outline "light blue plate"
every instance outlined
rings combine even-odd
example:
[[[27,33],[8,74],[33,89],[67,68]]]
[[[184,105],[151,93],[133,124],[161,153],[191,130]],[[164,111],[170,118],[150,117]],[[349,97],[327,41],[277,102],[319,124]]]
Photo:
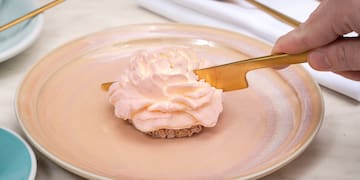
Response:
[[[21,52],[31,45],[38,36],[42,28],[43,23],[43,19],[42,15],[37,16],[37,17],[27,20],[8,29],[0,33],[0,62],[7,60]],[[3,25],[21,16],[22,16],[36,8],[36,0],[0,0],[0,25]]]
[[[14,132],[8,129],[0,128],[0,179],[9,180],[33,180],[35,177],[37,165],[36,164],[36,160],[35,156],[33,152],[27,143],[18,135]]]

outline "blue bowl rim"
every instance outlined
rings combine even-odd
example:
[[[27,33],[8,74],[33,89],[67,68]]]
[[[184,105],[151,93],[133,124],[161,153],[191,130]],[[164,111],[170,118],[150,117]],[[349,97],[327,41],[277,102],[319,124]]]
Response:
[[[31,162],[31,166],[30,173],[28,179],[29,180],[34,180],[36,175],[37,167],[37,161],[34,153],[29,144],[19,135],[14,131],[8,128],[4,127],[0,127],[0,129],[2,129],[4,130],[15,137],[23,144],[24,144],[30,157]]]
[[[36,21],[31,31],[26,35],[24,39],[23,39],[18,43],[13,46],[2,52],[0,52],[0,62],[6,61],[22,52],[30,46],[38,37],[39,36],[43,26],[44,20],[44,18],[42,14],[40,14],[30,19]],[[34,7],[36,4],[36,2],[34,2]]]

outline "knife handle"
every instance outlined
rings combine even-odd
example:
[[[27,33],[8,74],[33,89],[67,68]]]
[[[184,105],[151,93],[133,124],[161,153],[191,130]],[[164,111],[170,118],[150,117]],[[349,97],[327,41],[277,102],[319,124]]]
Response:
[[[248,71],[257,69],[262,68],[269,67],[284,66],[292,64],[295,64],[307,62],[307,58],[308,54],[307,52],[305,53],[291,55],[289,54],[282,54],[266,56],[252,59],[245,61],[240,61],[241,65],[246,66],[242,67]]]

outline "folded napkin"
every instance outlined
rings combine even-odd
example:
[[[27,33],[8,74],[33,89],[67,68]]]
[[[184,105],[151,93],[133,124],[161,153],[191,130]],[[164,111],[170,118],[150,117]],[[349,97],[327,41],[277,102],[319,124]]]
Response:
[[[264,41],[270,44],[272,44],[282,35],[294,28],[285,24],[265,13],[248,3],[242,0],[229,0],[225,1],[205,0],[198,1],[190,0],[137,0],[140,6],[156,13],[177,22],[205,25],[235,31]],[[330,72],[321,72],[311,69],[307,64],[303,64],[304,66],[320,84],[336,91],[360,101],[360,82],[349,80]],[[292,0],[291,2],[287,0],[257,0],[264,4],[288,15],[301,22],[305,21],[313,10],[317,7],[319,3],[313,0]]]

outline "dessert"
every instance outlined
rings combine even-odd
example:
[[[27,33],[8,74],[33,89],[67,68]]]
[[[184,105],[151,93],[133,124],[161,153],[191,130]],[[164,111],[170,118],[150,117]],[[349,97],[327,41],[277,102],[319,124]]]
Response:
[[[115,108],[114,112],[117,117],[126,120],[134,126],[138,130],[154,137],[165,138],[170,138],[191,136],[202,131],[203,127],[214,127],[222,110],[222,90],[214,88],[207,83],[200,79],[194,74],[193,70],[210,66],[210,62],[198,57],[197,54],[188,48],[168,48],[148,52],[144,51],[136,53],[131,59],[128,67],[117,81],[112,84],[109,89],[109,101]]]

